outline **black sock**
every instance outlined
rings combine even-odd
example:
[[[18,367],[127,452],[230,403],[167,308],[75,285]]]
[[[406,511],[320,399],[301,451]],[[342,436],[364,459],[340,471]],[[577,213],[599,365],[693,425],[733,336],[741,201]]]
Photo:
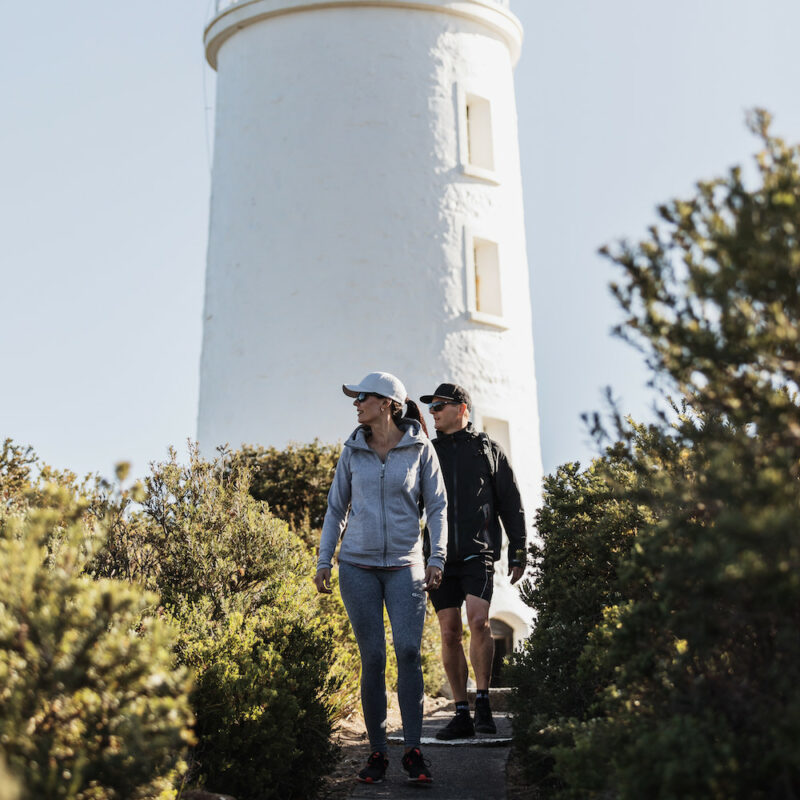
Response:
[[[489,693],[488,689],[486,690],[477,690],[476,693],[476,699],[483,699],[488,700],[489,698]]]
[[[469,714],[469,705],[468,701],[457,701],[455,704],[456,714]]]

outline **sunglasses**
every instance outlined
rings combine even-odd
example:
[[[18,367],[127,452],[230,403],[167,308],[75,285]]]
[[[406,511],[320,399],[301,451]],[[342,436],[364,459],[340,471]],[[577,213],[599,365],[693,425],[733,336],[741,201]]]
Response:
[[[357,402],[363,402],[369,397],[374,397],[380,399],[384,399],[384,396],[375,393],[367,392],[361,392],[354,397]]]
[[[445,406],[450,405],[460,405],[463,403],[456,401],[438,401],[428,405],[429,411],[433,413],[441,411]]]

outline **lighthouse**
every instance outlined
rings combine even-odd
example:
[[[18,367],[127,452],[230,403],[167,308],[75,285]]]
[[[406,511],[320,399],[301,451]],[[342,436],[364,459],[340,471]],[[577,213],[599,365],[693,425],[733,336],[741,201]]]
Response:
[[[542,472],[513,69],[521,51],[522,29],[507,0],[219,0],[204,37],[207,61],[218,72],[198,424],[198,441],[207,451],[222,443],[285,446],[288,442],[342,441],[355,426],[354,410],[340,388],[374,370],[397,374],[415,401],[444,381],[460,383],[472,393],[474,425],[502,443],[517,473],[530,524],[539,499]],[[502,651],[527,635],[531,612],[501,577],[492,603],[493,631]]]

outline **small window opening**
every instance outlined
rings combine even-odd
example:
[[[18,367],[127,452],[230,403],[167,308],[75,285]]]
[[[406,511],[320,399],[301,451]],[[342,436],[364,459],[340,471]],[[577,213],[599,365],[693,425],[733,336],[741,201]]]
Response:
[[[467,137],[468,160],[471,165],[489,170],[494,170],[493,142],[491,118],[491,105],[487,99],[467,94],[466,101]]]
[[[485,240],[475,239],[473,243],[474,249],[475,281],[475,302],[477,311],[497,316],[502,316],[502,306],[498,247],[496,243]]]
[[[484,432],[493,440],[499,443],[506,455],[510,457],[510,433],[508,421],[502,419],[489,417],[484,417],[482,423]]]

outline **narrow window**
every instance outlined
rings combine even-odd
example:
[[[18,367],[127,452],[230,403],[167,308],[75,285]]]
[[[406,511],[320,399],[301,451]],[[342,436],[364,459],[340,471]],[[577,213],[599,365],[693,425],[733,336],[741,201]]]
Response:
[[[493,242],[481,239],[473,239],[473,246],[475,283],[475,311],[496,316],[502,316],[502,307],[498,245]]]
[[[502,419],[489,417],[484,417],[482,423],[484,432],[492,439],[498,442],[508,457],[510,458],[510,436],[509,425],[507,421]]]
[[[488,170],[494,170],[494,160],[491,115],[491,105],[487,99],[467,94],[466,99],[466,116],[468,163],[473,166]]]

